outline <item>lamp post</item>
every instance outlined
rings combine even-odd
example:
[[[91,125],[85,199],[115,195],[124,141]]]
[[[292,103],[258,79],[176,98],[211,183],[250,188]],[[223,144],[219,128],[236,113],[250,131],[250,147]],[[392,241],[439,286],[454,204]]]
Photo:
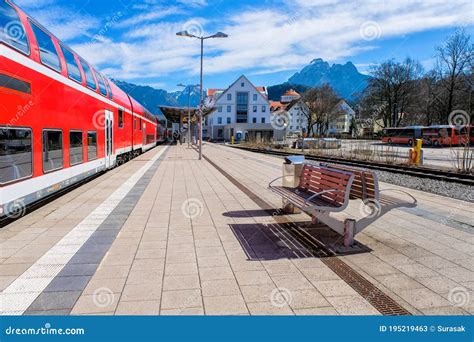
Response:
[[[188,148],[190,147],[191,135],[191,114],[190,101],[191,89],[200,86],[198,85],[185,85],[181,83],[176,86],[181,87],[185,87],[183,88],[188,89],[188,128]]]
[[[176,36],[195,38],[200,40],[201,46],[200,72],[200,101],[198,117],[199,137],[199,160],[203,159],[202,158],[202,139],[203,135],[202,132],[203,124],[202,120],[203,112],[203,58],[204,44],[204,40],[208,39],[219,38],[226,38],[229,36],[224,33],[220,32],[210,36],[202,36],[200,37],[192,34],[187,31],[182,31],[175,34],[178,35]]]

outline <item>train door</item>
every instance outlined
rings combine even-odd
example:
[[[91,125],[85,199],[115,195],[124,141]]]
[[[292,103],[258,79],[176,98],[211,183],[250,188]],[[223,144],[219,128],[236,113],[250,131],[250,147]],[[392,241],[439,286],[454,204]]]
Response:
[[[110,110],[105,110],[105,160],[106,168],[108,168],[112,167],[114,163],[113,156],[113,112],[109,111]]]
[[[146,123],[144,122],[143,124],[142,135],[143,148],[142,149],[144,152],[145,148],[145,147],[147,143],[146,138],[147,138]]]

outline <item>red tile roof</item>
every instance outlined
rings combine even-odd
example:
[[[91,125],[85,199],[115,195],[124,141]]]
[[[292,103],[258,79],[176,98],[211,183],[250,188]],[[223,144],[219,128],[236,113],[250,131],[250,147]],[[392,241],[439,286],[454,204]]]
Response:
[[[222,92],[226,90],[224,89],[208,89],[207,92],[207,96],[212,96],[217,92]]]
[[[300,94],[294,90],[293,89],[289,89],[291,90],[286,91],[283,96],[300,96]]]

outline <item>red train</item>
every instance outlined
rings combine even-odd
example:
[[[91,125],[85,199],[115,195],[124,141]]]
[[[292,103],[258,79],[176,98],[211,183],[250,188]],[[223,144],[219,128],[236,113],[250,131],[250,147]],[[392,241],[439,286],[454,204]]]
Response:
[[[163,130],[158,120],[141,105],[96,70],[82,58],[8,0],[0,0],[0,216],[18,216],[25,206],[72,184],[122,163],[147,150],[153,148],[162,137]]]

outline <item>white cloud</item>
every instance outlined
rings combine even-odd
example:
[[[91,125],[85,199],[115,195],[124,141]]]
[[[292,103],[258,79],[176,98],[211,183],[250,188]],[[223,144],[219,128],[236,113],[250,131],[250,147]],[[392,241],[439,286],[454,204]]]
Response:
[[[92,63],[105,68],[105,72],[113,77],[125,79],[153,79],[173,73],[180,73],[180,77],[196,76],[199,69],[199,42],[178,37],[174,34],[193,23],[193,28],[205,34],[221,31],[230,35],[227,39],[206,40],[205,72],[214,74],[232,71],[239,73],[250,70],[254,74],[260,74],[299,69],[317,56],[329,61],[343,60],[360,52],[376,48],[382,40],[428,30],[473,24],[471,1],[377,1],[373,0],[354,2],[338,0],[282,0],[277,3],[266,1],[253,6],[238,6],[230,13],[212,11],[204,18],[189,16],[187,7],[203,7],[209,4],[204,0],[182,0],[172,6],[165,6],[163,1],[147,0],[132,6],[130,10],[134,13],[129,19],[121,18],[114,27],[121,30],[121,35],[113,41],[105,36],[91,44],[74,44],[75,49]],[[85,14],[74,17],[68,12],[55,12],[55,6],[47,6],[38,11],[42,23],[54,33],[67,40],[83,34],[94,36],[95,31],[100,31],[100,21]],[[19,2],[34,3],[34,0],[22,0]],[[46,3],[53,0],[38,0]]]
[[[178,0],[177,2],[182,4],[187,5],[191,7],[204,7],[208,5],[207,1],[205,0]]]

